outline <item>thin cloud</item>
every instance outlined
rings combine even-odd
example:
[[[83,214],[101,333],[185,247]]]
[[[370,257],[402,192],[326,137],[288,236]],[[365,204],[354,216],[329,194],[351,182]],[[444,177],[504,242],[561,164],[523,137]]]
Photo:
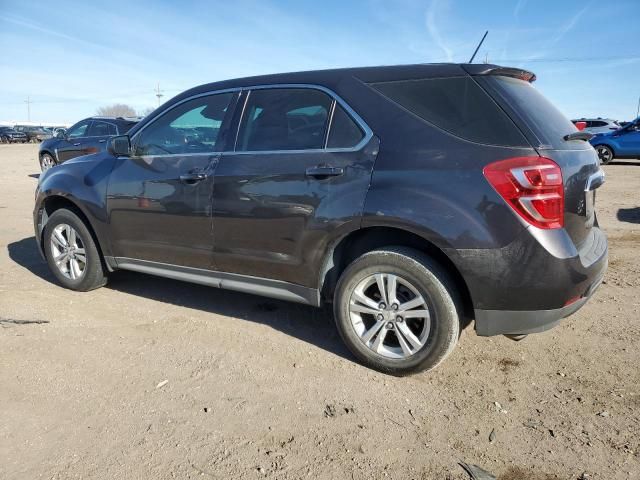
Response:
[[[436,44],[443,52],[449,62],[453,61],[453,51],[448,46],[441,35],[436,23],[436,15],[440,5],[442,2],[439,0],[433,0],[428,9],[426,15],[426,24],[428,32]]]
[[[527,2],[527,0],[519,0],[516,4],[513,14],[514,18],[519,19],[522,8],[523,9]]]
[[[568,32],[572,30],[579,21],[586,11],[591,8],[591,1],[589,4],[581,9],[566,22],[559,27],[555,35],[551,39],[549,43],[551,45],[553,45],[560,41]]]

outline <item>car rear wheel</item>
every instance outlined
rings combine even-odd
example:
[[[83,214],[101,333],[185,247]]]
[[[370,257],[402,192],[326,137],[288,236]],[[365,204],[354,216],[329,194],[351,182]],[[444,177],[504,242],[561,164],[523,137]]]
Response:
[[[599,158],[601,164],[608,164],[612,159],[613,161],[614,155],[613,150],[609,147],[605,145],[597,145],[595,148]]]
[[[87,291],[106,285],[106,278],[99,252],[91,234],[84,222],[72,211],[65,209],[58,209],[50,216],[44,230],[43,240],[46,258],[50,269],[60,284],[66,288],[79,291]]]
[[[341,336],[354,355],[367,366],[377,370],[396,375],[404,375],[434,368],[454,349],[460,333],[460,321],[457,292],[453,282],[445,270],[430,258],[418,251],[403,247],[389,247],[366,253],[350,264],[340,278],[335,294],[334,309],[336,323]]]
[[[56,165],[56,162],[54,158],[53,158],[51,154],[45,153],[41,155],[40,160],[40,164],[42,172],[44,172]]]

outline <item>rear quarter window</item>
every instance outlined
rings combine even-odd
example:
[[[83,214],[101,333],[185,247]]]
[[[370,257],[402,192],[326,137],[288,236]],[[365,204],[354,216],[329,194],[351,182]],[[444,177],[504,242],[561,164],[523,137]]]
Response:
[[[462,77],[438,78],[412,80],[404,80],[369,84],[375,89],[391,100],[422,119],[454,135],[473,142],[485,144],[507,146],[529,146],[527,140],[507,115],[485,91],[469,76]]]

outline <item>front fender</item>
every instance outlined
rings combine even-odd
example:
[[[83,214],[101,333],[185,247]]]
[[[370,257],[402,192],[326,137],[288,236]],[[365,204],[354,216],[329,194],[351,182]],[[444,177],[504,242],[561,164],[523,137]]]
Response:
[[[109,176],[114,166],[113,158],[109,155],[97,154],[78,158],[54,167],[41,175],[35,199],[34,217],[37,239],[47,221],[43,222],[41,214],[48,199],[58,197],[72,204],[79,209],[86,218],[98,239],[104,255],[110,255],[110,245],[104,240],[108,238],[107,231],[106,196]]]

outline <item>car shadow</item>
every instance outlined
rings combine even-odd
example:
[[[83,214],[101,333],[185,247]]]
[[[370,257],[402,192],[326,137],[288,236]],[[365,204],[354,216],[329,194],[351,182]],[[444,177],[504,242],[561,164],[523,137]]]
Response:
[[[640,166],[640,160],[637,161],[633,160],[621,160],[615,159],[611,161],[606,165],[613,165],[611,166],[620,165],[625,165]]]
[[[355,361],[340,339],[329,310],[237,292],[127,271],[119,271],[112,274],[106,287],[119,292],[142,297],[165,303],[262,324],[310,344],[314,345],[350,361]],[[40,255],[34,236],[11,243],[7,246],[9,257],[15,262],[46,281],[55,283],[55,278]]]
[[[626,222],[631,223],[640,224],[640,207],[634,207],[630,208],[622,208],[618,209],[617,215],[617,219],[622,222]]]

